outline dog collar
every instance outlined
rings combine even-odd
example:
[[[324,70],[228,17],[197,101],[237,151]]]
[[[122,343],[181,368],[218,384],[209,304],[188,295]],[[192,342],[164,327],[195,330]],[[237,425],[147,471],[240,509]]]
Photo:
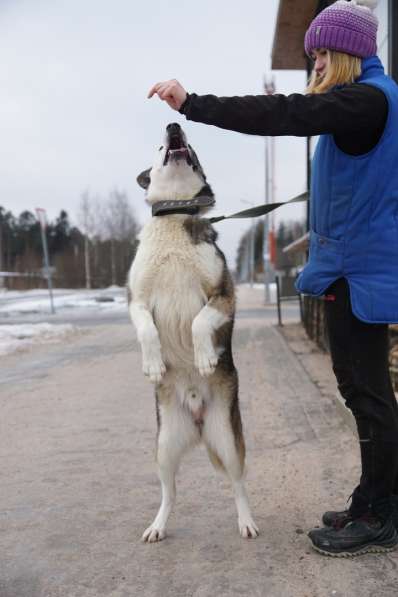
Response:
[[[159,216],[175,214],[181,214],[196,215],[199,211],[201,207],[211,207],[215,204],[215,200],[214,196],[204,195],[200,195],[188,200],[163,201],[157,202],[152,205],[152,216]]]

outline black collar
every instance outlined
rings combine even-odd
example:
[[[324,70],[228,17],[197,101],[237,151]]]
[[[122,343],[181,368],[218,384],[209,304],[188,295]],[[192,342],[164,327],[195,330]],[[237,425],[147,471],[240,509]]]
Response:
[[[201,207],[210,207],[214,206],[215,202],[214,196],[208,195],[198,195],[191,199],[187,200],[161,201],[157,202],[152,205],[152,216],[159,216],[175,214],[197,215]]]

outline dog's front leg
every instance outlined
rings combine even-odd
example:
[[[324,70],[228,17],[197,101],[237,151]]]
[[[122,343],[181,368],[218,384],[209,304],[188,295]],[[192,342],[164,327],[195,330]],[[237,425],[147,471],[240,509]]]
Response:
[[[143,369],[144,375],[148,376],[151,382],[156,383],[160,382],[166,370],[162,357],[159,335],[151,314],[144,303],[132,301],[129,306],[130,315],[137,332],[138,339],[141,345],[143,362]]]
[[[195,360],[195,364],[201,375],[206,376],[211,375],[214,371],[217,365],[218,360],[218,356],[213,343],[213,333],[229,320],[229,316],[217,307],[217,301],[209,301],[201,310],[192,322],[192,334]]]

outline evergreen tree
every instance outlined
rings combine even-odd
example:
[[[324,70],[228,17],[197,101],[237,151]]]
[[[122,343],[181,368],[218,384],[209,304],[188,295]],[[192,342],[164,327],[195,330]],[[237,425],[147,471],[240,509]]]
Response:
[[[49,226],[49,249],[50,253],[61,253],[67,250],[71,245],[71,227],[68,214],[65,210],[61,210],[60,215],[56,218],[55,223]]]

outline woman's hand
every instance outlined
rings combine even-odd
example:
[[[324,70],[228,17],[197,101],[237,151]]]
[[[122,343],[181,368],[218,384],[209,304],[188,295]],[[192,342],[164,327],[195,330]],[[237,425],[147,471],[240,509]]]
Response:
[[[187,96],[187,92],[185,90],[177,80],[173,79],[171,80],[157,83],[151,88],[148,94],[148,98],[151,98],[156,93],[160,99],[167,102],[170,107],[178,111],[184,102]]]

